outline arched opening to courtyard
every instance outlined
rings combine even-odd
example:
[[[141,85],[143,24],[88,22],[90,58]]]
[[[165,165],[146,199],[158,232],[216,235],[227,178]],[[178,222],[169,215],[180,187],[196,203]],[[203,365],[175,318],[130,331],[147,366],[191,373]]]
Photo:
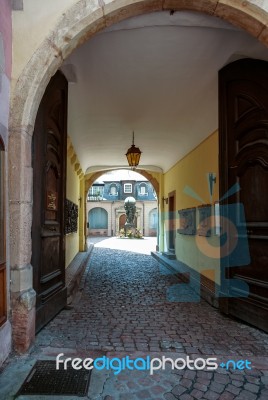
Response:
[[[173,100],[158,102],[159,94],[151,90],[158,80],[152,80],[153,86],[145,86],[149,74],[143,76],[142,84],[145,89],[143,96],[133,90],[137,81],[129,79],[126,94],[120,84],[121,78],[106,80],[106,87],[98,76],[97,94],[91,101],[97,103],[107,110],[112,110],[117,104],[124,113],[125,118],[119,130],[118,120],[113,120],[114,114],[105,126],[98,125],[101,120],[106,121],[100,108],[92,125],[92,140],[86,141],[80,121],[87,116],[80,113],[77,98],[74,94],[79,85],[75,80],[81,71],[81,84],[85,86],[85,91],[89,93],[83,78],[84,67],[90,66],[96,72],[98,63],[96,58],[92,58],[92,64],[87,61],[87,53],[83,53],[82,43],[96,52],[101,35],[96,35],[93,39],[86,43],[89,38],[106,27],[103,37],[109,46],[118,52],[126,49],[112,46],[115,37],[123,32],[132,31],[131,24],[134,23],[133,31],[138,34],[145,19],[124,22],[125,18],[145,14],[148,18],[144,31],[155,33],[156,26],[163,24],[161,16],[155,13],[151,16],[149,12],[163,13],[163,2],[150,2],[146,1],[122,6],[116,2],[93,9],[85,8],[84,3],[79,2],[67,12],[46,42],[38,48],[21,74],[14,89],[11,119],[10,153],[11,173],[10,195],[12,200],[10,207],[11,215],[18,214],[20,218],[11,221],[11,229],[14,239],[11,243],[11,269],[22,272],[24,265],[30,265],[31,257],[31,229],[32,225],[31,196],[32,188],[30,174],[31,158],[28,151],[31,145],[31,137],[38,106],[50,78],[60,67],[72,86],[70,94],[69,133],[70,137],[68,147],[70,163],[79,179],[77,192],[70,194],[73,198],[73,203],[80,206],[78,234],[80,251],[85,247],[86,215],[85,207],[87,191],[98,175],[102,174],[106,167],[112,168],[118,163],[118,153],[110,151],[120,143],[124,144],[123,152],[129,140],[123,132],[137,128],[133,124],[138,125],[142,150],[148,161],[141,167],[154,181],[159,199],[160,212],[177,212],[178,208],[187,209],[190,203],[181,194],[185,185],[193,186],[203,198],[205,191],[206,173],[215,173],[211,168],[217,168],[218,143],[217,126],[217,76],[218,69],[228,62],[245,57],[235,53],[239,50],[244,52],[249,42],[252,48],[245,56],[267,59],[267,55],[259,43],[251,37],[243,38],[243,32],[224,24],[222,20],[213,19],[213,16],[222,18],[244,29],[264,43],[267,39],[267,29],[263,22],[264,16],[253,6],[244,8],[236,6],[236,1],[224,6],[219,2],[200,2],[198,6],[190,1],[188,7],[179,2],[173,7],[168,7],[165,16],[169,23],[166,30],[170,31],[173,25],[172,16],[183,9],[205,13],[204,20],[199,22],[199,29],[204,31],[208,46],[212,52],[203,64],[196,64],[202,79],[197,80],[200,89],[206,90],[194,96],[194,92],[188,91],[189,79],[187,72],[189,65],[196,65],[180,55],[176,57],[177,63],[159,64],[163,80],[158,88],[164,94],[172,96],[181,91],[186,109],[180,110],[178,103]],[[156,126],[162,122],[156,118],[164,112],[166,117],[164,123],[166,128],[182,110],[180,121],[185,123],[179,128],[185,133],[184,142],[176,136],[178,129],[170,130],[172,136],[168,136],[168,128],[164,132]],[[214,60],[212,55],[216,51],[217,56],[223,53],[220,44],[226,36],[229,45],[234,34],[239,37],[237,49],[230,48],[214,67],[213,80],[210,66]],[[31,291],[31,306],[26,306],[25,315],[26,348],[31,340],[28,324],[32,324],[29,310],[34,313],[34,296],[31,284],[31,268],[29,268],[27,290]],[[110,64],[105,64],[103,57],[106,51],[98,53],[101,66],[113,66],[113,68],[98,69],[103,76],[114,77],[115,67],[121,64],[122,51],[118,59],[114,53]],[[161,250],[167,250],[168,244],[169,228],[164,218],[161,222],[158,238]],[[147,104],[152,104],[154,124],[148,128],[148,114],[142,115],[143,107],[136,107],[142,97]],[[135,70],[139,72],[139,67],[144,68],[142,57],[138,58],[141,41],[135,41],[134,36],[129,38],[135,45],[131,50],[137,61]],[[174,246],[178,256],[182,246],[186,250],[186,240],[175,230],[180,229],[175,221],[174,231],[176,236]],[[191,16],[183,13],[185,20],[180,22],[184,31],[189,31],[192,23],[192,18],[203,18],[203,14]],[[174,62],[176,45],[173,34],[168,34],[164,37],[169,45],[171,59]],[[178,87],[173,91],[172,79],[176,66],[184,64],[183,74],[177,77]],[[159,37],[152,35],[147,45],[155,44],[149,48],[155,50],[155,56],[162,53],[155,46],[163,37],[158,30]],[[204,92],[208,98],[210,106],[197,116],[196,109],[202,110]],[[21,293],[26,289],[19,287],[15,294],[14,311],[18,305]],[[195,31],[191,37],[194,50],[198,48],[197,44],[200,40]],[[124,106],[130,98],[136,100],[131,108],[132,116],[128,116],[129,108]],[[219,35],[217,43],[209,41],[212,36],[211,32],[213,28]],[[118,105],[113,99],[114,93],[124,93]],[[196,167],[196,158],[202,157],[204,169]],[[24,255],[23,259],[17,254],[14,243],[18,244]],[[218,181],[215,189],[213,201],[219,200]],[[210,165],[204,154],[207,150],[214,161]],[[77,62],[79,56],[79,50],[86,60],[85,64]],[[188,166],[191,161],[195,169],[193,174],[189,173]],[[15,184],[18,180],[27,183],[26,188]],[[116,156],[109,158],[109,165],[104,163],[108,153]],[[171,200],[175,185],[177,194],[176,201]],[[148,70],[156,78],[154,64]],[[177,181],[181,176],[181,170],[186,171],[179,183]],[[71,29],[67,28],[70,20],[74,22]],[[192,56],[184,45],[185,55]],[[172,211],[167,207],[175,201]],[[17,145],[22,149],[18,158]],[[84,155],[90,148],[89,159]],[[106,128],[106,136],[102,136],[101,132]],[[183,255],[191,252],[191,245]],[[14,320],[13,332],[18,328]],[[83,107],[87,104],[82,94]],[[126,62],[124,71],[130,71]],[[113,24],[122,21],[119,27]],[[185,130],[190,120],[191,127]],[[69,235],[68,242],[74,241]],[[106,94],[106,104],[102,94]],[[209,19],[211,24],[205,26]],[[189,135],[190,129],[194,135]],[[110,135],[112,143],[108,141]],[[55,211],[51,210],[49,216]],[[206,277],[212,274],[206,273]]]
[[[96,247],[116,248],[116,249],[136,251],[143,252],[149,254],[157,249],[158,213],[158,201],[156,192],[154,187],[145,176],[135,171],[124,169],[117,169],[119,170],[109,171],[99,177],[88,190],[86,207],[88,216],[86,236],[87,238],[87,247],[94,243]],[[135,199],[135,212],[132,229],[128,228],[125,203],[130,198]],[[103,218],[104,212],[107,217],[105,227],[103,223]],[[131,239],[131,243],[126,242],[126,238]],[[93,215],[96,220],[93,220]]]

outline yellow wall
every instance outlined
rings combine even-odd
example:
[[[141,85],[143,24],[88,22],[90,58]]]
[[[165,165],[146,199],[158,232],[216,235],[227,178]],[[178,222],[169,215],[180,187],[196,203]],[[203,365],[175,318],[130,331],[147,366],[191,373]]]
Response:
[[[199,206],[203,204],[214,204],[214,202],[219,200],[219,185],[218,162],[218,132],[215,132],[168,171],[164,176],[164,197],[168,197],[168,193],[176,190],[176,229],[179,229],[179,221],[178,210]],[[218,284],[220,279],[219,256],[219,237],[214,235],[208,238],[195,235],[185,235],[176,233],[175,245],[176,257],[180,261],[201,273],[212,279],[214,278]],[[216,174],[216,185],[215,183],[212,199],[210,197],[208,185],[207,174],[212,172]],[[167,234],[168,226],[167,214],[168,210],[168,204],[164,206],[165,231],[165,249],[167,249],[168,243],[168,238]],[[217,258],[212,258],[206,255],[208,251],[204,250],[206,245],[215,247],[218,251]],[[189,187],[201,197],[203,201],[200,201],[193,197],[184,193],[185,187]],[[205,254],[198,250],[197,243],[198,238],[200,241],[200,246]]]
[[[79,206],[80,190],[80,179],[71,162],[70,157],[67,157],[67,179],[66,194],[66,198]],[[79,218],[78,221],[78,229],[77,233],[74,233],[66,235],[66,245],[65,262],[65,266],[67,267],[79,251]],[[79,215],[80,213],[80,206],[79,208]]]

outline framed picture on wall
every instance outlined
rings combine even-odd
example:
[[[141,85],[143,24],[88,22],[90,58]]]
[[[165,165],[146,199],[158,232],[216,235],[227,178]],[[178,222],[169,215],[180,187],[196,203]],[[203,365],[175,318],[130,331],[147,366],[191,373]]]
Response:
[[[212,208],[211,204],[205,204],[207,205],[202,205],[197,208],[198,212],[198,225],[197,232],[199,236],[207,236],[205,237],[211,236],[211,222]]]
[[[180,228],[176,230],[178,233],[186,235],[195,235],[196,233],[196,208],[188,208],[190,209],[186,209],[180,210],[178,211],[179,217]]]

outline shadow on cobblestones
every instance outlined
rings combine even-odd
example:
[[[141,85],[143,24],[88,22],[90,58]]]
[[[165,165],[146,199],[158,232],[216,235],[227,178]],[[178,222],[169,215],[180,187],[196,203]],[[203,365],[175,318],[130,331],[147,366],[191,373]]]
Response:
[[[215,356],[218,360],[218,364],[229,359],[247,359],[252,361],[252,370],[242,371],[234,370],[228,371],[220,367],[215,371],[171,370],[171,368],[155,371],[154,375],[149,375],[149,371],[123,371],[116,377],[112,371],[93,371],[88,398],[97,400],[150,399],[183,400],[200,399],[241,400],[267,399],[268,369],[267,361],[268,335],[254,328],[224,316],[205,302],[167,301],[168,288],[181,284],[178,275],[163,274],[162,267],[149,255],[104,248],[95,248],[82,279],[79,292],[70,308],[64,310],[37,335],[36,342],[28,359],[44,357],[53,357],[62,352],[69,356],[92,357],[103,355],[122,358],[128,354],[132,358],[150,355],[155,358],[165,355],[172,358],[189,356],[193,358]]]
[[[81,292],[72,309],[63,311],[38,335],[38,343],[42,344],[42,338],[46,341],[43,344],[62,347],[77,347],[89,350],[129,350],[174,351],[173,347],[168,348],[163,342],[177,342],[181,344],[177,351],[189,354],[225,354],[246,356],[267,354],[267,335],[254,328],[250,327],[224,316],[201,299],[199,303],[171,302],[167,300],[166,294],[169,287],[179,283],[177,275],[164,275],[158,271],[160,267],[151,256],[116,250],[96,248],[94,251],[81,284]]]

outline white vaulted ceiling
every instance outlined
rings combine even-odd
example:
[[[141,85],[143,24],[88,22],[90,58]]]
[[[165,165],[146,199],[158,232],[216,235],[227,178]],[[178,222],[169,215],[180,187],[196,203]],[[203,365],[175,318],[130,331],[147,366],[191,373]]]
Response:
[[[68,131],[84,171],[97,169],[101,166],[127,166],[125,154],[131,143],[133,129],[135,133],[135,144],[142,150],[141,165],[156,166],[165,171],[195,147],[218,127],[218,71],[226,64],[239,58],[248,57],[268,60],[268,49],[246,33],[216,18],[193,12],[177,12],[172,15],[168,12],[159,12],[128,19],[101,32],[75,51],[65,62],[63,69],[69,79],[69,102]]]

